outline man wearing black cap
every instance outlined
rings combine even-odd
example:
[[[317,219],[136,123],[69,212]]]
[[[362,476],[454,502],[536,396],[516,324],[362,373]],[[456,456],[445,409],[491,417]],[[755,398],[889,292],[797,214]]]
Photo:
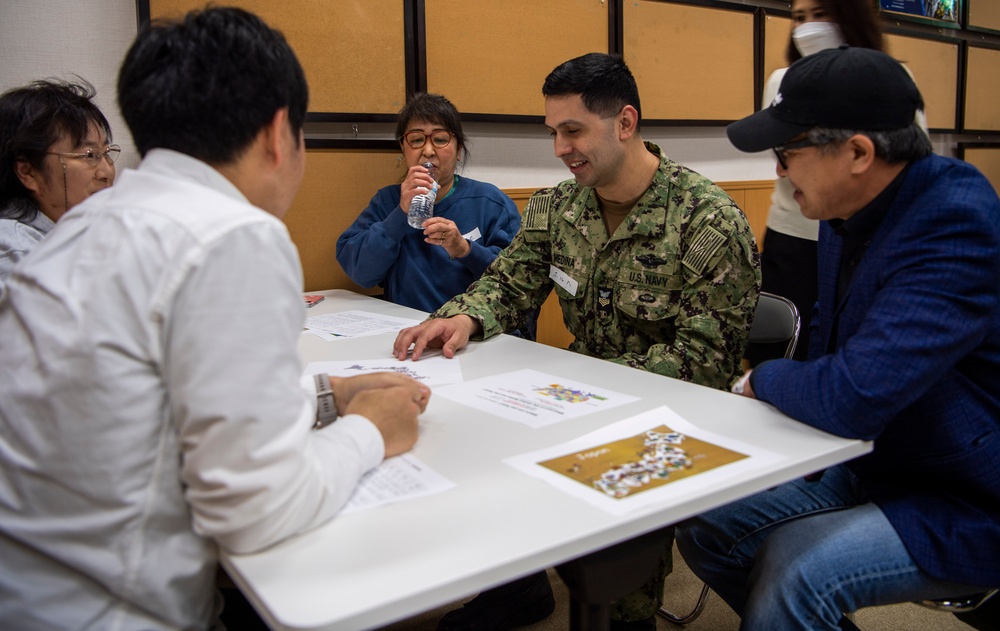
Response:
[[[819,242],[819,294],[811,333],[809,361],[779,360],[762,364],[738,381],[733,391],[768,402],[799,421],[837,435],[874,441],[873,453],[857,460],[734,503],[678,526],[677,543],[689,565],[742,616],[742,629],[822,629],[855,628],[841,615],[868,606],[969,594],[1000,584],[1000,333],[1000,202],[987,180],[968,163],[932,155],[929,140],[913,120],[923,100],[904,67],[881,52],[843,47],[807,57],[791,66],[771,107],[728,126],[729,139],[742,151],[775,150],[780,175],[789,177],[804,216],[822,220]]]

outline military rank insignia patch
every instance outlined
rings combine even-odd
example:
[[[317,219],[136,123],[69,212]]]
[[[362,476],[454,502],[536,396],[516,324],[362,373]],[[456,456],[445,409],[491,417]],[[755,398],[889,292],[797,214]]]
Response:
[[[727,241],[727,237],[712,227],[706,227],[699,232],[682,260],[682,264],[698,274],[703,274],[714,258],[716,253]]]
[[[613,312],[612,305],[612,300],[613,290],[609,288],[598,288],[597,290],[598,294],[597,299],[599,313],[604,316],[611,316]]]
[[[524,229],[529,231],[548,230],[549,212],[552,200],[552,194],[545,195],[534,195],[529,200],[522,217],[522,224]]]

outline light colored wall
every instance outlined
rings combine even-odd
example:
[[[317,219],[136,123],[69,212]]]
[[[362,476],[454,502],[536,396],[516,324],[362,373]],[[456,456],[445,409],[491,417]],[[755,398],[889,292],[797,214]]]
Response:
[[[137,23],[135,1],[124,0],[0,0],[0,86],[0,92],[26,84],[33,80],[53,77],[69,80],[76,74],[90,82],[97,90],[96,102],[111,124],[114,140],[124,149],[119,165],[128,166],[138,164],[138,159],[128,131],[116,105],[116,84],[118,67],[136,33]]]
[[[0,91],[43,77],[69,78],[74,72],[90,81],[98,90],[97,102],[112,124],[115,139],[124,149],[121,166],[134,166],[139,160],[115,102],[115,86],[117,69],[136,32],[135,0],[0,0]],[[464,172],[469,177],[493,183],[502,188],[524,188],[548,186],[569,177],[568,171],[553,154],[551,141],[543,125],[466,123],[466,131],[471,140],[471,155]],[[767,180],[774,178],[774,160],[769,153],[743,154],[731,147],[721,127],[655,128],[646,126],[643,130],[643,137],[660,144],[671,158],[717,181]],[[955,144],[946,136],[935,136],[935,150],[952,156]],[[391,125],[363,125],[374,132],[371,137],[392,138]]]

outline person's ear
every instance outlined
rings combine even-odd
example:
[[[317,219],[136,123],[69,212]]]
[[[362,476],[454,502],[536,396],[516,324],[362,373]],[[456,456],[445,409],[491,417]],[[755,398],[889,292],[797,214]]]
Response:
[[[285,158],[289,150],[294,150],[294,147],[285,147],[288,143],[297,140],[290,131],[288,113],[288,108],[281,108],[276,111],[271,120],[262,131],[263,146],[266,156],[276,164],[280,164]]]
[[[876,156],[875,146],[872,140],[867,136],[863,134],[856,134],[846,141],[847,148],[851,162],[851,172],[857,175],[862,174],[869,170],[874,163]]]
[[[623,107],[618,116],[619,134],[620,139],[624,140],[635,134],[638,126],[638,113],[632,105],[627,105]]]
[[[26,160],[17,160],[15,164],[15,172],[19,180],[26,189],[36,194],[40,191],[43,179],[43,174],[37,170]]]

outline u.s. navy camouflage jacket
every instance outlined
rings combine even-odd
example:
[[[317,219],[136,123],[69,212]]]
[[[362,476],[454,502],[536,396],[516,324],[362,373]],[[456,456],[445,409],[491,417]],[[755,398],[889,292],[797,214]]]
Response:
[[[668,159],[656,145],[645,143],[661,162],[652,184],[610,239],[599,209],[595,191],[568,180],[553,188],[539,190],[529,199],[518,235],[474,284],[433,313],[435,318],[466,314],[481,322],[484,339],[518,326],[524,311],[542,305],[554,286],[568,330],[576,337],[569,349],[653,372],[717,388],[725,388],[740,368],[760,288],[759,255],[747,218],[730,197],[710,180]],[[549,277],[554,267],[572,279],[571,283],[556,283]],[[575,293],[565,288],[576,281]]]

